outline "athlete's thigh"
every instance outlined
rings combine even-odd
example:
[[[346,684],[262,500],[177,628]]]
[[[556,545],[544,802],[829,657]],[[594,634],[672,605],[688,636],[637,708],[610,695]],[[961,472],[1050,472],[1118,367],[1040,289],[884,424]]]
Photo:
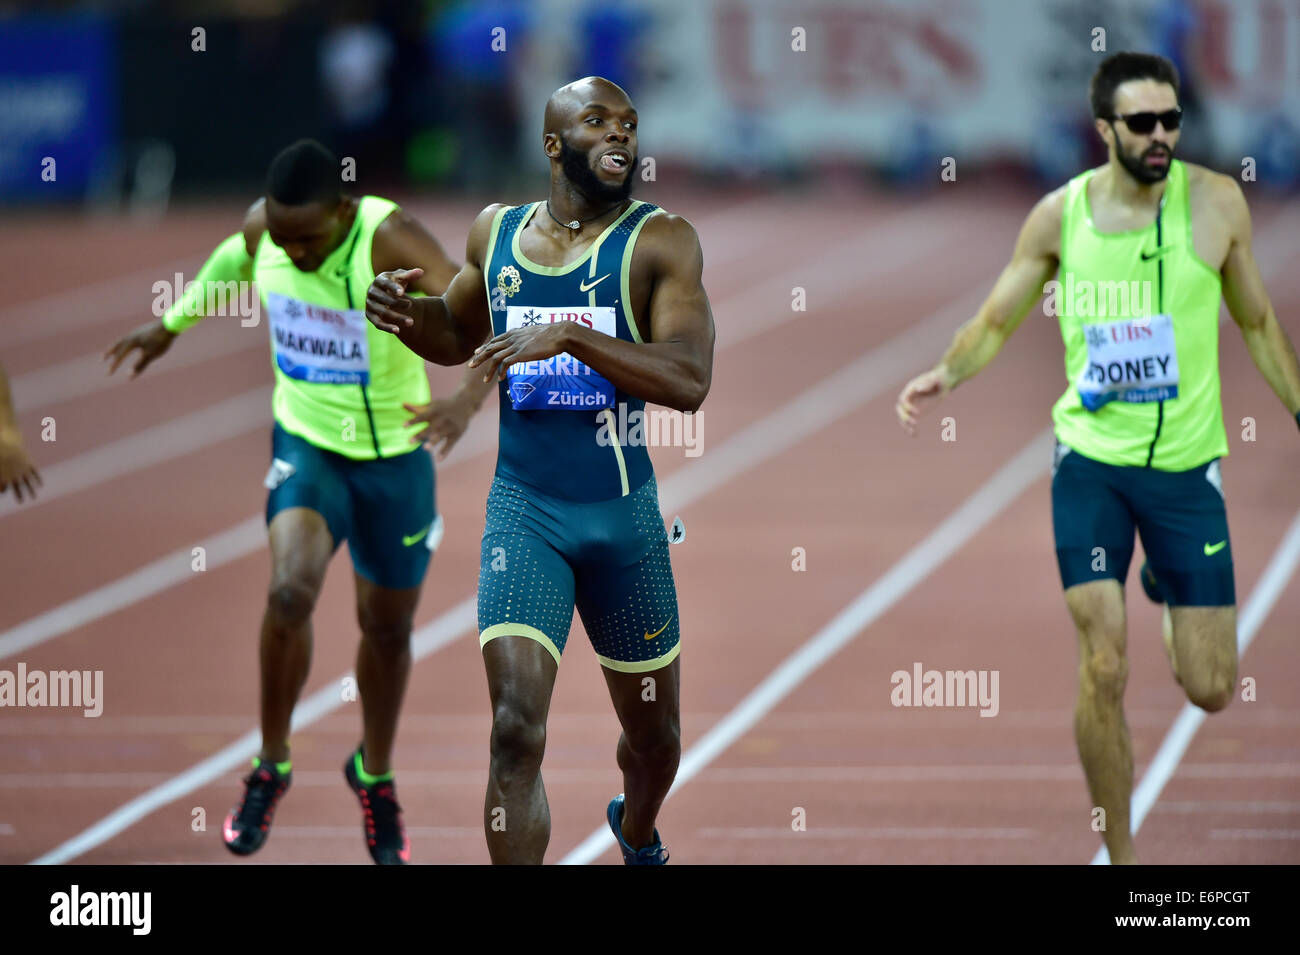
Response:
[[[1106,670],[1121,666],[1126,654],[1126,617],[1124,589],[1116,579],[1104,579],[1076,585],[1065,589],[1065,599],[1077,632],[1080,666],[1083,671]]]
[[[1125,470],[1095,461],[1058,444],[1051,488],[1053,523],[1058,568],[1063,586],[1067,590],[1078,585],[1108,579],[1125,582],[1132,557],[1134,544],[1134,522],[1132,513],[1117,485],[1124,477]]]
[[[601,667],[618,718],[625,734],[635,745],[641,740],[662,739],[666,730],[675,735],[680,733],[680,671],[681,659],[677,656],[666,666],[650,671],[628,672]]]
[[[1133,501],[1139,531],[1147,557],[1165,598],[1171,607],[1231,607],[1236,603],[1233,561],[1218,460],[1189,470],[1178,472],[1147,471],[1139,476],[1140,494],[1134,494]]]
[[[656,483],[653,476],[630,495],[586,507],[582,554],[577,567],[576,605],[601,666],[617,672],[644,673],[664,668],[676,658],[680,649],[680,625],[675,585],[671,567],[667,537],[658,503]]]
[[[1127,639],[1127,619],[1125,609],[1125,590],[1119,581],[1105,579],[1067,587],[1065,594],[1066,607],[1070,609],[1070,617],[1079,633],[1080,647],[1090,652],[1106,648],[1123,653]]]
[[[435,482],[432,460],[426,449],[418,448],[413,451],[387,458],[348,462],[346,466],[350,496],[352,530],[349,547],[356,573],[379,587],[392,590],[418,590],[424,579],[431,557],[442,537],[442,523],[436,509]]]
[[[380,586],[356,572],[355,578],[357,619],[363,634],[407,635],[412,626],[421,591],[419,587],[396,589]]]
[[[286,585],[309,588],[313,593],[319,592],[329,562],[335,549],[332,538],[324,518],[317,512],[307,508],[295,507],[279,511],[271,522],[268,532],[272,563],[271,591]]]
[[[523,637],[544,647],[558,667],[571,627],[574,610],[575,579],[573,570],[562,551],[563,503],[523,488],[498,476],[494,480],[487,499],[484,535],[481,541],[478,592],[478,621],[481,648],[502,637]]]
[[[514,721],[516,730],[522,725],[536,728],[545,726],[559,665],[548,648],[541,643],[522,635],[504,634],[482,645],[483,653],[494,723]]]
[[[318,587],[333,552],[348,534],[347,489],[333,456],[285,430],[278,423],[273,426],[272,443],[273,460],[264,483],[268,490],[266,516],[273,571],[273,586],[292,581]]]

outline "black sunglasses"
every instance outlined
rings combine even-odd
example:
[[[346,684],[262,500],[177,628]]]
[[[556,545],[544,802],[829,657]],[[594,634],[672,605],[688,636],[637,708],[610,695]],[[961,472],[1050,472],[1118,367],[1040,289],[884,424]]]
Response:
[[[1132,132],[1142,135],[1150,133],[1154,130],[1157,120],[1166,131],[1174,131],[1180,127],[1182,111],[1178,108],[1160,113],[1148,112],[1140,112],[1124,115],[1114,115],[1111,120],[1122,120]]]

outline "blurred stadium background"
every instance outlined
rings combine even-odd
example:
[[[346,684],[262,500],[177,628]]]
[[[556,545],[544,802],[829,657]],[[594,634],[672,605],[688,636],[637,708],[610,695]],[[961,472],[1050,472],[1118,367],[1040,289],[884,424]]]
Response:
[[[167,200],[256,190],[272,153],[298,136],[315,136],[358,163],[358,187],[366,191],[445,190],[495,197],[536,181],[545,164],[538,147],[540,108],[551,89],[584,74],[603,74],[628,88],[643,114],[642,155],[655,158],[658,180],[781,183],[834,175],[867,183],[937,187],[939,158],[957,156],[963,173],[996,169],[1054,184],[1101,157],[1087,107],[1085,83],[1098,58],[1095,50],[1146,49],[1170,55],[1182,70],[1189,119],[1180,154],[1231,172],[1251,155],[1261,184],[1293,190],[1300,182],[1300,4],[1292,0],[1108,0],[1083,4],[1067,0],[524,0],[344,2],[340,0],[119,0],[0,4],[0,196],[11,203],[77,202],[155,210]],[[41,160],[56,157],[56,181],[43,181]],[[793,28],[802,28],[806,52],[794,52]]]

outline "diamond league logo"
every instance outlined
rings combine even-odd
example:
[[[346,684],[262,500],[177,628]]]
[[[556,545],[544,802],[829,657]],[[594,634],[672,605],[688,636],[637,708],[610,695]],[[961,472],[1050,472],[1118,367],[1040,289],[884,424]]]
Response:
[[[533,385],[527,382],[517,382],[509,386],[513,400],[517,403],[522,403],[536,389]]]

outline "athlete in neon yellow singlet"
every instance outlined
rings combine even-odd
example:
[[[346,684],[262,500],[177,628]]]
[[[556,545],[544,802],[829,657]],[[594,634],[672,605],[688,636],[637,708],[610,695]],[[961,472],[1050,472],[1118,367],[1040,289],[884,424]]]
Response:
[[[260,644],[262,748],[246,781],[244,798],[225,820],[222,839],[231,851],[244,856],[262,847],[279,799],[291,783],[289,736],[291,714],[308,673],[312,642],[311,616],[330,558],[347,539],[355,571],[358,617],[362,632],[356,667],[363,717],[363,742],[346,760],[345,777],[362,802],[367,846],[376,864],[404,864],[410,852],[393,779],[390,755],[410,666],[410,631],[422,581],[442,529],[435,505],[433,466],[425,447],[441,441],[444,455],[488,390],[473,374],[450,402],[432,402],[423,362],[390,336],[377,332],[363,316],[365,292],[377,271],[415,262],[425,270],[416,287],[426,294],[440,294],[457,271],[432,235],[390,201],[375,196],[347,197],[341,191],[338,160],[317,142],[300,141],[279,154],[270,167],[266,195],[249,209],[243,229],[220,244],[182,300],[108,350],[114,369],[137,348],[136,375],[168,348],[175,336],[209,312],[227,315],[238,282],[256,281],[260,309],[246,334],[269,335],[274,375],[272,453],[266,512],[273,567]]]
[[[1090,90],[1096,128],[1110,151],[1107,165],[1081,174],[1039,201],[1025,222],[1011,260],[976,316],[961,327],[939,365],[908,382],[896,404],[900,423],[913,434],[921,405],[943,396],[990,362],[1045,290],[1045,310],[1058,317],[1065,346],[1066,389],[1052,411],[1057,442],[1051,493],[1058,565],[1080,646],[1080,687],[1075,716],[1076,740],[1094,804],[1107,812],[1104,838],[1112,863],[1136,862],[1129,814],[1134,762],[1121,704],[1126,676],[1124,587],[1138,531],[1148,559],[1139,576],[1150,598],[1166,605],[1165,639],[1174,675],[1191,701],[1211,713],[1228,705],[1236,682],[1235,591],[1219,461],[1228,451],[1222,416],[1218,367],[1218,311],[1223,297],[1262,376],[1300,425],[1300,371],[1293,346],[1274,314],[1252,255],[1249,212],[1236,180],[1173,158],[1179,136],[1178,75],[1170,61],[1151,55],[1119,52],[1101,63]]]

